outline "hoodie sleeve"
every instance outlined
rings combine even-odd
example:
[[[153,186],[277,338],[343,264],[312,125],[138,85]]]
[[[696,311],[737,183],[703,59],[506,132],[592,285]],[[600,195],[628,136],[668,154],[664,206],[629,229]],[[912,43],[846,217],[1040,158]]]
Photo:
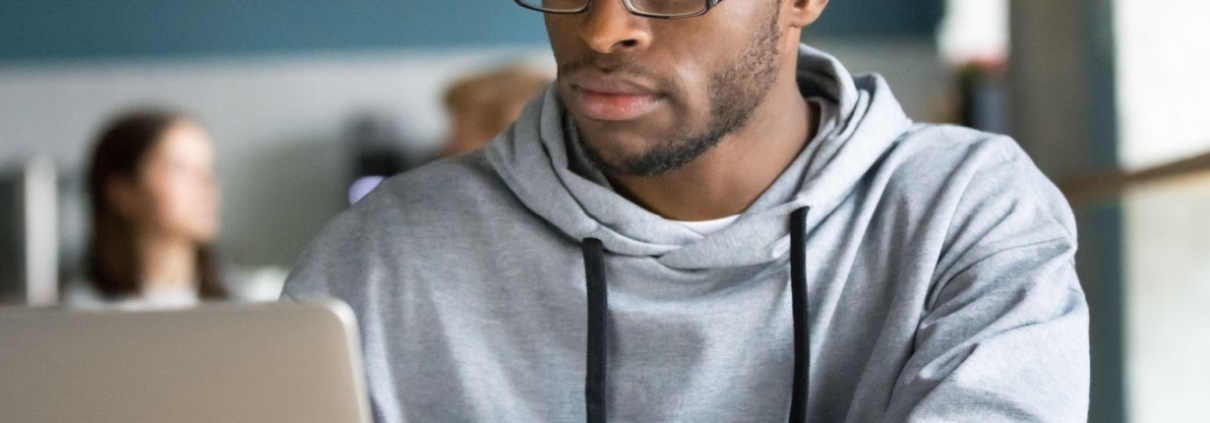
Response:
[[[358,221],[360,217],[351,212],[345,212],[330,223],[324,229],[311,243],[295,263],[282,291],[281,301],[302,301],[332,298],[350,302],[349,293],[364,277],[363,271],[368,263],[360,263],[373,257],[365,250],[365,245],[356,241],[364,238],[365,234]]]
[[[1060,193],[1013,144],[1007,151],[1008,159],[974,173],[958,203],[923,318],[917,329],[913,354],[899,377],[884,421],[889,422],[1086,422],[1089,386],[1088,308],[1073,265],[1076,248],[1074,218]]]
[[[389,301],[393,296],[391,281],[398,279],[383,259],[383,239],[398,238],[397,229],[383,223],[400,217],[383,211],[393,207],[391,198],[377,191],[343,213],[329,224],[300,257],[285,284],[281,301],[303,301],[319,299],[338,299],[350,305],[356,314],[360,335],[371,413],[375,422],[404,422],[400,403],[396,397],[395,381],[390,370],[391,357],[386,348],[388,334],[383,316],[391,314]]]

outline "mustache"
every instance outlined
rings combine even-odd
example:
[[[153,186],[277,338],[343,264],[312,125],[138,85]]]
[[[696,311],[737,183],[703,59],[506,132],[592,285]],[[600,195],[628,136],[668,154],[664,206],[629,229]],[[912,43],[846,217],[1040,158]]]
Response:
[[[668,79],[652,69],[639,63],[633,56],[613,54],[596,54],[582,56],[570,61],[558,64],[557,69],[559,76],[569,76],[586,72],[593,72],[628,77],[649,81],[661,87],[666,87],[672,85]]]

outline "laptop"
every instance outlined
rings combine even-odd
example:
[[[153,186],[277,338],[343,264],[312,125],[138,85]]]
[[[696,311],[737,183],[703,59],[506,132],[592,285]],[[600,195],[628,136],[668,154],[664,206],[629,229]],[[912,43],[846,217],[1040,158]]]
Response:
[[[325,422],[370,423],[354,313],[343,303],[333,302],[205,305],[185,310],[136,312],[0,309],[0,422],[180,422],[276,423]]]

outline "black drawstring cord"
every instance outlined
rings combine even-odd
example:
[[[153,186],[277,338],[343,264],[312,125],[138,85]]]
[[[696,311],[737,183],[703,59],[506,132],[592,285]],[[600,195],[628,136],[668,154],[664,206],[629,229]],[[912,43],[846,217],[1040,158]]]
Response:
[[[809,208],[804,207],[792,212],[790,222],[791,250],[791,286],[794,334],[794,373],[789,423],[806,422],[809,387],[810,355],[808,300],[806,262],[806,224]]]
[[[588,326],[585,394],[587,423],[606,423],[606,406],[607,338],[606,333],[608,297],[604,264],[604,251],[602,242],[594,238],[586,238],[582,245],[587,283]],[[791,245],[791,282],[795,354],[792,396],[789,421],[793,423],[806,421],[810,356],[809,346],[808,301],[806,263],[806,222],[809,208],[804,207],[793,212],[790,221]]]
[[[607,364],[606,357],[607,347],[606,324],[608,305],[608,297],[604,264],[603,243],[599,239],[589,238],[584,240],[582,247],[584,256],[587,285],[588,325],[585,393],[587,417],[587,423],[606,423],[606,378]]]

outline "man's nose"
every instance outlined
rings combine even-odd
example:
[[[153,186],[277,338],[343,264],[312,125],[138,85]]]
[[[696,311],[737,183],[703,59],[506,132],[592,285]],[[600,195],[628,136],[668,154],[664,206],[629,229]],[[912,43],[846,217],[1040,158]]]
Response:
[[[582,13],[583,20],[580,26],[580,35],[593,50],[603,54],[607,54],[624,49],[646,48],[650,44],[652,37],[649,19],[637,16],[629,12],[622,0],[593,0],[587,10]]]

